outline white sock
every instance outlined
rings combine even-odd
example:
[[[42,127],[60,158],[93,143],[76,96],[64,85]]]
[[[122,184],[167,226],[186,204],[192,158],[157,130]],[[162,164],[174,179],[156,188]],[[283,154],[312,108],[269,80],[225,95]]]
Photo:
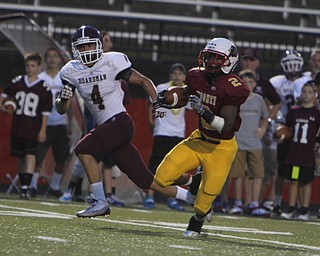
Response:
[[[275,195],[274,206],[280,206],[281,205],[281,201],[282,197],[281,195],[279,196],[280,195]]]
[[[242,205],[242,200],[236,200],[235,203],[236,206],[242,207],[243,203]]]
[[[50,187],[54,190],[59,190],[60,188],[60,183],[62,178],[62,174],[57,174],[59,173],[54,172],[51,182]]]
[[[37,172],[35,173],[33,173],[32,180],[31,179],[30,187],[33,188],[37,189],[37,184],[39,176],[39,173]]]
[[[91,187],[94,194],[97,200],[99,199],[105,202],[106,202],[106,201],[103,185],[102,181],[98,182],[91,184]]]
[[[258,201],[253,201],[249,204],[254,207],[260,206],[259,205]]]
[[[188,192],[187,190],[182,188],[178,186],[177,187],[177,193],[175,197],[177,199],[179,199],[185,201],[187,200],[187,196]]]

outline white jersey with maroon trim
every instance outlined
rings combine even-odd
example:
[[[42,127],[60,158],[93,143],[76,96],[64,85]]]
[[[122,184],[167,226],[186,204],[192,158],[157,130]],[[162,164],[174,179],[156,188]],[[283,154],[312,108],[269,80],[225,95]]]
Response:
[[[121,88],[120,80],[116,80],[116,76],[122,71],[131,67],[131,62],[125,54],[117,52],[109,52],[103,54],[102,58],[95,63],[92,67],[88,67],[77,61],[73,60],[67,63],[60,71],[60,78],[75,86],[79,93],[82,97],[86,106],[93,116],[98,126],[117,114],[125,111],[123,104],[124,91]]]
[[[296,102],[297,98],[301,95],[297,92],[301,92],[301,88],[306,82],[310,80],[309,76],[305,76],[305,75],[293,81],[288,80],[285,75],[278,75],[271,78],[270,79],[271,84],[272,84],[279,95],[281,99],[281,107],[280,109],[283,117],[281,121],[283,122],[285,121],[284,119],[287,113],[292,107],[292,106],[296,105]]]
[[[155,121],[155,126],[153,131],[153,135],[156,136],[162,136],[177,137],[184,138],[185,136],[186,125],[185,116],[186,108],[188,107],[181,107],[183,108],[173,109],[165,109],[166,115],[162,118],[156,118]],[[169,87],[173,85],[169,82],[167,83],[161,84],[157,86],[157,91],[160,92],[169,88]]]
[[[58,113],[55,107],[55,101],[59,95],[62,89],[63,85],[58,73],[54,78],[53,78],[44,71],[45,72],[40,73],[38,76],[40,79],[45,81],[50,87],[52,93],[53,99],[53,106],[51,114],[48,118],[47,126],[51,126],[62,125],[67,125],[67,115],[65,114],[62,115]]]

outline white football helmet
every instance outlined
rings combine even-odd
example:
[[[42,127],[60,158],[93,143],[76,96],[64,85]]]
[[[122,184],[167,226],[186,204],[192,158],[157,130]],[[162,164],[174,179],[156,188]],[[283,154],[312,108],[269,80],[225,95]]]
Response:
[[[287,50],[285,51],[285,55],[281,60],[281,65],[284,73],[288,75],[298,75],[302,70],[303,65],[304,63],[303,59],[301,55],[298,51],[294,50]]]
[[[102,56],[103,52],[103,49],[101,39],[101,35],[99,31],[95,28],[91,26],[86,26],[84,25],[79,28],[76,31],[73,35],[72,40],[71,46],[74,58],[75,59],[80,61],[85,65],[89,65],[94,63],[99,60]],[[86,44],[95,44],[95,49],[93,50],[83,51],[79,51],[79,46]]]
[[[230,40],[223,38],[215,38],[208,42],[203,50],[199,53],[198,59],[199,67],[203,69],[208,72],[214,73],[220,70],[224,73],[228,74],[234,69],[236,65],[239,60],[239,55],[236,46]]]

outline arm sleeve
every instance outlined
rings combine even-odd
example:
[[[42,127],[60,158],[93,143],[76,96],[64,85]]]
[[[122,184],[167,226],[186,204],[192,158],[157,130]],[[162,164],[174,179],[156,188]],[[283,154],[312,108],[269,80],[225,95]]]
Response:
[[[121,79],[127,82],[128,82],[132,73],[132,71],[131,67],[130,67],[126,69],[121,71],[120,74],[119,72],[115,78],[115,80],[119,80]]]
[[[281,101],[281,99],[279,95],[269,80],[265,79],[264,79],[262,80],[261,80],[263,91],[265,92],[265,96],[271,103],[273,105],[279,104]]]

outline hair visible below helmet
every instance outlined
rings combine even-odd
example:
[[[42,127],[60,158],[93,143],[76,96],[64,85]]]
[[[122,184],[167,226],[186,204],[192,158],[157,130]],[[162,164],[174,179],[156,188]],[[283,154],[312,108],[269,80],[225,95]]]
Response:
[[[281,60],[281,64],[283,71],[285,74],[294,76],[299,75],[299,74],[302,70],[303,65],[304,63],[303,59],[301,55],[298,51],[294,50],[287,50],[285,51],[285,55]]]
[[[236,46],[230,40],[223,38],[215,38],[210,41],[200,53],[198,59],[199,67],[203,69],[208,72],[214,73],[220,70],[225,74],[229,74],[235,67],[239,59],[239,55]]]
[[[80,61],[84,64],[87,65],[92,64],[99,60],[102,56],[103,52],[100,32],[95,28],[91,26],[86,26],[84,25],[79,28],[75,32],[72,37],[72,41],[71,45],[74,58],[75,59]],[[96,45],[94,50],[84,51],[80,52],[78,48],[80,45],[84,45],[85,44],[94,44]]]

